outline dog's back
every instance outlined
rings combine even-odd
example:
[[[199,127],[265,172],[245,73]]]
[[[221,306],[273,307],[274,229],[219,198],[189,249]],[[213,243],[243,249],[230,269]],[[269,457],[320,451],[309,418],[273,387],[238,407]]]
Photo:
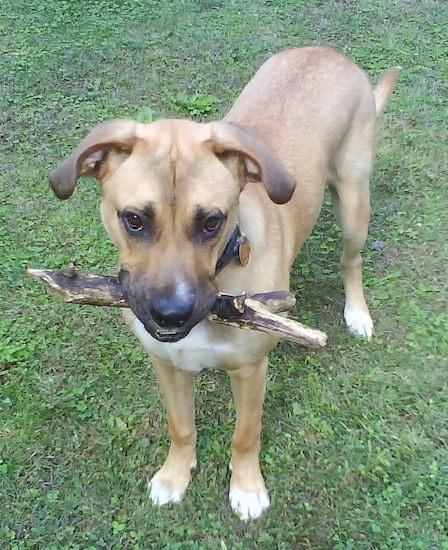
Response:
[[[305,222],[299,225],[299,232],[291,251],[291,262],[313,227],[320,210],[326,180],[336,184],[353,168],[363,173],[363,177],[369,178],[372,165],[377,115],[381,113],[397,79],[397,69],[387,69],[374,91],[364,71],[345,56],[327,47],[312,46],[283,51],[269,58],[260,68],[239,96],[225,118],[248,128],[274,152],[278,159],[296,178],[297,186],[293,199],[282,209],[285,216],[298,216]],[[277,208],[270,203],[267,208]]]
[[[310,157],[308,153],[313,148],[313,154],[320,151],[319,158],[328,158],[330,151],[338,145],[341,139],[341,129],[348,127],[357,111],[362,110],[365,116],[375,117],[375,102],[369,82],[364,72],[350,60],[341,54],[325,47],[306,47],[283,51],[271,57],[264,63],[244,89],[226,117],[249,128],[275,152],[281,161],[288,165],[298,154],[309,161]]]

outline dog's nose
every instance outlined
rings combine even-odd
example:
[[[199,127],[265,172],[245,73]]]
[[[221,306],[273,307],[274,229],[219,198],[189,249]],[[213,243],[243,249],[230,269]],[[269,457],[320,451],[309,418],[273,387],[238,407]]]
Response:
[[[193,295],[184,293],[173,293],[175,294],[153,296],[150,307],[150,313],[155,323],[162,328],[180,328],[186,324],[193,314],[196,300]]]

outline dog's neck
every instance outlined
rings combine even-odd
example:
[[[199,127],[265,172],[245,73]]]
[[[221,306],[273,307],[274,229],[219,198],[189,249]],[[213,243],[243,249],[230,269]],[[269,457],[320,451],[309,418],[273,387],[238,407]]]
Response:
[[[237,224],[226,245],[223,252],[216,263],[215,274],[216,275],[226,266],[227,266],[232,259],[236,259],[240,265],[244,266],[248,263],[250,254],[250,245],[246,236],[241,233],[238,223]]]

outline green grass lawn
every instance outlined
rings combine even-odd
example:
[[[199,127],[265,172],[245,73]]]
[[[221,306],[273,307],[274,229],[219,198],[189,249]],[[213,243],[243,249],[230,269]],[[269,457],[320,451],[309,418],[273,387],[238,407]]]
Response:
[[[2,0],[0,24],[0,270],[0,549],[213,549],[448,550],[448,482],[447,159],[448,3],[444,0],[184,0],[177,2],[150,0]],[[286,47],[314,43],[329,45],[347,54],[365,69],[373,80],[390,64],[404,67],[381,124],[372,188],[373,216],[364,258],[367,293],[376,327],[376,338],[369,343],[349,336],[342,322],[343,293],[338,271],[339,235],[327,203],[317,227],[297,261],[292,278],[298,301],[297,317],[329,333],[329,345],[324,351],[308,351],[283,341],[272,355],[265,410],[261,460],[273,507],[259,521],[243,524],[231,512],[227,501],[229,444],[233,423],[233,406],[226,374],[206,371],[197,378],[198,452],[199,466],[182,504],[155,509],[149,503],[146,484],[163,460],[168,446],[163,402],[148,360],[116,310],[64,305],[24,274],[27,267],[61,267],[73,260],[80,270],[100,273],[115,272],[117,257],[100,224],[97,189],[92,181],[82,181],[70,202],[59,202],[48,189],[47,174],[93,125],[110,117],[187,116],[208,120],[222,115],[262,61],[270,54]]]

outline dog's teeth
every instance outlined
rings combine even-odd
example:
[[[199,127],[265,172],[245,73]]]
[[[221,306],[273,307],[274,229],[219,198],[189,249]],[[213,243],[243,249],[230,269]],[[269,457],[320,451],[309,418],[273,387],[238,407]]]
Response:
[[[231,489],[229,495],[230,504],[234,512],[238,514],[241,520],[246,521],[260,517],[264,510],[268,508],[270,504],[269,496],[264,492],[260,493],[252,492],[246,492],[239,489]]]
[[[346,307],[344,311],[344,316],[346,324],[351,333],[357,335],[365,337],[366,339],[370,339],[373,334],[373,322],[369,314],[363,311],[354,311]]]

